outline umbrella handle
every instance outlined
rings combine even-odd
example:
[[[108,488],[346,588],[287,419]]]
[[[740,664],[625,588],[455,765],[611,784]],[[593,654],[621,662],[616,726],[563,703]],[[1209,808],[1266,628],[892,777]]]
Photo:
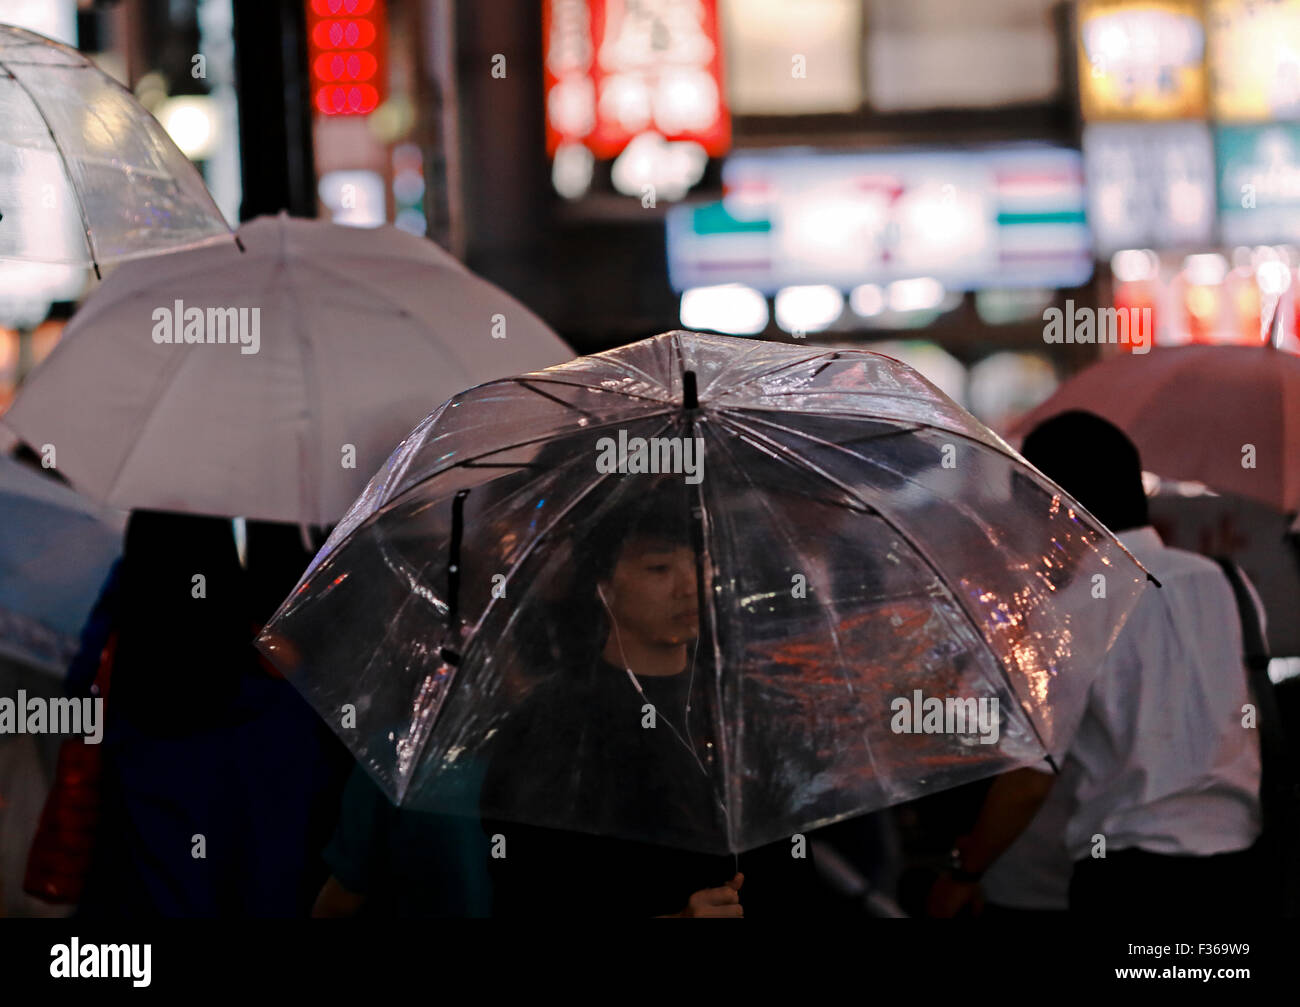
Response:
[[[452,502],[452,520],[448,556],[447,580],[448,586],[448,639],[453,641],[458,635],[460,572],[460,559],[464,520],[464,502],[471,490],[462,488],[455,495]],[[453,667],[459,663],[460,655],[455,649],[445,645],[439,649],[443,660]]]

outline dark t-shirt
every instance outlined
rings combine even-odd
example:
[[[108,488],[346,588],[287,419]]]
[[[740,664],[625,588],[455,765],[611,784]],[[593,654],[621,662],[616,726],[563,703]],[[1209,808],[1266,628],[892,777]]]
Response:
[[[378,918],[483,918],[491,914],[491,894],[486,862],[487,843],[475,818],[431,813],[395,807],[364,769],[356,766],[344,791],[336,832],[323,854],[334,876],[349,891],[367,896],[359,915]],[[473,778],[465,786],[476,786]]]
[[[679,912],[696,890],[723,885],[738,869],[746,875],[740,898],[747,916],[773,916],[810,907],[817,885],[810,860],[792,858],[788,839],[735,856],[727,852],[716,767],[715,731],[694,708],[687,734],[685,705],[690,686],[700,707],[698,678],[693,684],[688,671],[674,676],[638,676],[644,699],[623,670],[600,660],[588,676],[558,675],[536,689],[500,729],[492,751],[482,790],[483,826],[488,836],[503,835],[506,856],[490,858],[494,916],[615,914],[620,917],[648,917]],[[655,727],[644,726],[646,701],[655,707]]]

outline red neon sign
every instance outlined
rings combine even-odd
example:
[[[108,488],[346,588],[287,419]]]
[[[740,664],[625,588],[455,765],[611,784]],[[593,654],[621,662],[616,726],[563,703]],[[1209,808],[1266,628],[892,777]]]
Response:
[[[386,96],[386,13],[382,0],[308,0],[307,15],[312,102],[318,113],[325,115],[364,115],[374,111]]]
[[[685,3],[674,0],[545,0],[542,7],[548,155],[553,156],[561,143],[582,143],[601,159],[615,158],[636,135],[655,131],[669,140],[692,140],[701,144],[711,158],[724,155],[731,146],[731,123],[724,90],[720,33],[716,0]]]

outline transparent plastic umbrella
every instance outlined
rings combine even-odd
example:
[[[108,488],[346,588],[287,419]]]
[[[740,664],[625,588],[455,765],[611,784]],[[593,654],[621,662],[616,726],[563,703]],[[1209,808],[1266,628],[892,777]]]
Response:
[[[878,354],[764,343],[681,331],[458,394],[416,428],[375,475],[258,642],[398,804],[720,853],[740,852],[814,827],[1064,753],[1098,665],[1148,578],[1144,570],[1092,516],[908,366]]]
[[[0,24],[0,258],[91,266],[98,272],[102,264],[235,238],[193,164],[182,154],[159,124],[128,91],[74,49],[18,27]]]

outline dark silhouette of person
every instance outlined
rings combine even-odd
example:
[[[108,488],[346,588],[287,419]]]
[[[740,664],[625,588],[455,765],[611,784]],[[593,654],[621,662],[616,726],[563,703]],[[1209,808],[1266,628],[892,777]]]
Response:
[[[305,915],[324,872],[317,855],[332,825],[343,767],[330,752],[328,733],[289,683],[268,672],[251,644],[255,630],[277,591],[292,588],[291,570],[306,563],[305,550],[285,548],[285,532],[253,535],[249,554],[251,569],[269,571],[257,591],[240,564],[230,519],[136,510],[129,519],[111,619],[118,636],[106,703],[100,822],[79,911],[85,917],[280,917]]]

